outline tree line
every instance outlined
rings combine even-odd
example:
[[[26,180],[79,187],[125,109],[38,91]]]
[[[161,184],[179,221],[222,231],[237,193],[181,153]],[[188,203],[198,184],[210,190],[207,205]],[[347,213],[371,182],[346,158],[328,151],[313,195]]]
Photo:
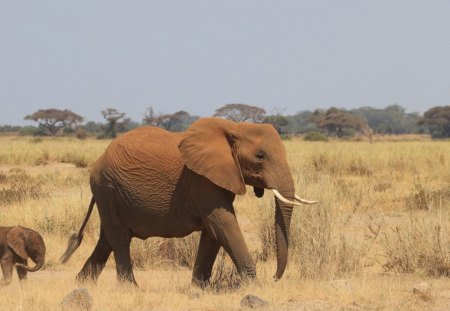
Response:
[[[425,133],[429,134],[434,138],[450,138],[450,106],[437,106],[428,110],[422,115],[415,113],[407,113],[404,108],[399,105],[391,105],[384,108],[362,107],[349,110],[332,107],[328,109],[317,109],[313,111],[301,111],[293,115],[285,115],[281,109],[274,109],[272,113],[268,113],[262,108],[255,106],[239,103],[225,104],[216,110],[213,116],[225,118],[238,122],[266,123],[272,124],[281,135],[293,135],[317,132],[327,136],[346,137],[357,135],[365,135],[371,138],[373,134],[408,134]],[[76,135],[79,139],[94,135],[98,138],[113,138],[122,133],[143,125],[150,125],[176,132],[186,130],[198,117],[183,110],[172,113],[155,113],[153,107],[147,107],[143,119],[139,122],[134,121],[127,117],[125,113],[113,108],[107,108],[100,112],[105,120],[105,123],[90,121],[83,124],[84,118],[70,110],[48,109],[39,109],[23,119],[37,122],[38,126],[27,126],[23,127],[6,125],[0,127],[0,132],[18,132],[24,135],[32,135],[39,136]]]

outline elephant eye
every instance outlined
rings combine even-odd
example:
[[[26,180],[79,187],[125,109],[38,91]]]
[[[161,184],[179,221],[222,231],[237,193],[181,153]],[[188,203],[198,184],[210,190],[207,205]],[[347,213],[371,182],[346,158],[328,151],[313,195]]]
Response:
[[[256,155],[256,158],[260,160],[264,160],[265,156],[264,152],[262,151],[258,151]]]

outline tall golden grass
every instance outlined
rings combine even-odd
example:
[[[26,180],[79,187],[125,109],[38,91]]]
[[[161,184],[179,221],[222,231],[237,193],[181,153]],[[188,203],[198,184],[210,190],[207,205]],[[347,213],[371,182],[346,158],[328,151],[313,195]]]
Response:
[[[299,194],[303,197],[319,200],[320,205],[295,208],[291,231],[291,243],[288,268],[282,280],[274,284],[271,278],[275,269],[273,225],[274,221],[273,197],[267,193],[261,200],[249,194],[237,198],[235,204],[237,216],[248,245],[257,262],[259,284],[248,284],[237,288],[238,278],[226,253],[219,255],[214,271],[213,281],[209,290],[198,292],[190,288],[190,276],[198,241],[198,233],[182,239],[151,238],[145,241],[132,240],[132,255],[140,290],[119,286],[116,282],[112,255],[97,285],[87,284],[95,300],[94,310],[162,309],[167,310],[239,310],[239,300],[248,292],[259,295],[281,309],[296,301],[323,300],[334,305],[365,304],[377,306],[380,310],[410,310],[431,302],[404,303],[416,299],[405,294],[413,282],[426,279],[437,289],[449,285],[450,267],[450,142],[421,140],[360,142],[348,141],[306,142],[296,138],[285,141],[288,157]],[[30,275],[27,284],[20,286],[16,276],[9,287],[0,289],[0,310],[59,310],[62,297],[77,286],[74,277],[95,246],[100,226],[97,213],[88,223],[84,241],[67,265],[60,265],[58,260],[65,249],[68,236],[77,231],[85,215],[91,194],[89,188],[89,168],[110,143],[106,140],[55,138],[0,137],[0,225],[21,225],[33,228],[43,234],[47,247],[47,262],[43,270]],[[328,283],[334,279],[347,279],[351,287],[335,288]]]

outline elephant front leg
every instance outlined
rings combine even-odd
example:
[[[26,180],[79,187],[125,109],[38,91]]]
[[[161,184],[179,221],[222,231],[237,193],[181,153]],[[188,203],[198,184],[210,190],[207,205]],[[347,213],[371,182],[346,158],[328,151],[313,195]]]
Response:
[[[3,286],[5,286],[11,283],[12,274],[14,263],[13,258],[11,257],[6,257],[1,259],[1,266],[3,274],[3,279],[1,283],[0,281],[0,287]]]
[[[16,267],[17,274],[19,278],[20,281],[25,281],[27,277],[27,270],[21,267]],[[27,266],[27,260],[25,259],[19,258],[21,259],[17,259],[17,263],[20,263],[26,266]]]
[[[231,206],[229,209],[223,208],[216,209],[207,217],[208,221],[207,227],[210,233],[219,243],[225,250],[231,258],[241,276],[245,278],[256,278],[256,266],[249,252],[236,218]]]
[[[192,284],[203,288],[207,285],[210,278],[214,262],[217,256],[220,246],[219,242],[210,235],[207,230],[203,230],[201,236],[198,250],[196,260],[194,266],[192,280]]]

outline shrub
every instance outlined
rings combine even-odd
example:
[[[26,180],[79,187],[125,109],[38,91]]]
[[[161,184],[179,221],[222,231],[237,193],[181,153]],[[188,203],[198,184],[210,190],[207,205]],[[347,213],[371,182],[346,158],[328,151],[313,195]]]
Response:
[[[443,276],[450,277],[450,228],[447,221],[437,221],[427,217],[416,216],[410,218],[409,222],[405,225],[392,227],[388,232],[383,235],[380,241],[385,253],[386,259],[384,266],[385,270],[403,273],[417,273],[428,276],[439,277]]]
[[[85,140],[88,136],[88,134],[84,129],[78,128],[76,131],[76,137],[81,140]]]
[[[42,136],[43,133],[41,129],[33,126],[24,126],[26,127],[22,127],[19,132],[21,134],[19,135],[30,136]]]
[[[164,265],[193,268],[198,247],[199,234],[198,232],[189,235],[183,238],[173,238],[169,239],[165,238],[150,238],[144,241],[136,239],[133,240],[131,250],[131,256],[133,261],[133,265],[139,268],[144,268],[150,265]]]
[[[44,150],[39,157],[35,159],[34,164],[35,165],[45,165],[49,163],[51,159],[50,154],[48,150]]]
[[[209,285],[209,289],[215,292],[226,290],[233,290],[239,287],[242,281],[242,279],[236,269],[234,265],[231,261],[226,253],[223,248],[221,248],[214,264],[210,281]]]
[[[442,189],[434,190],[430,189],[424,185],[421,181],[417,179],[414,183],[414,186],[409,196],[405,200],[405,204],[408,209],[415,210],[431,210],[440,206],[444,202],[450,200],[450,185],[445,185]]]
[[[67,153],[61,158],[61,162],[65,163],[69,163],[73,164],[77,167],[79,168],[83,168],[87,167],[88,163],[88,162],[87,158],[85,154],[79,154]]]
[[[292,263],[290,268],[295,267],[299,271],[302,278],[331,277],[343,275],[357,271],[361,268],[361,264],[364,254],[361,250],[363,249],[363,245],[355,239],[351,239],[347,236],[341,234],[337,236],[334,232],[338,224],[330,214],[327,208],[321,208],[317,207],[313,209],[306,209],[299,213],[294,213],[291,224],[290,231],[290,238],[289,259]],[[273,228],[273,212],[263,213],[263,219],[259,225],[259,235],[261,240],[262,252],[257,258],[263,261],[276,258],[275,251],[276,245],[275,236]]]
[[[184,267],[193,268],[195,261],[198,247],[199,239],[199,233],[194,233],[182,238],[177,238],[163,239],[161,244],[159,245],[158,252],[162,258],[170,261],[175,265]]]
[[[306,134],[305,134],[303,138],[306,141],[328,141],[328,137],[327,137],[323,134],[319,132],[310,132]]]
[[[6,183],[10,186],[0,189],[0,201],[4,204],[11,204],[17,202],[22,202],[28,199],[39,199],[48,196],[47,192],[43,190],[43,183],[40,177],[31,177],[30,175],[26,174],[24,170],[17,169],[11,170],[11,174],[6,175],[2,174],[1,176],[2,183]]]

